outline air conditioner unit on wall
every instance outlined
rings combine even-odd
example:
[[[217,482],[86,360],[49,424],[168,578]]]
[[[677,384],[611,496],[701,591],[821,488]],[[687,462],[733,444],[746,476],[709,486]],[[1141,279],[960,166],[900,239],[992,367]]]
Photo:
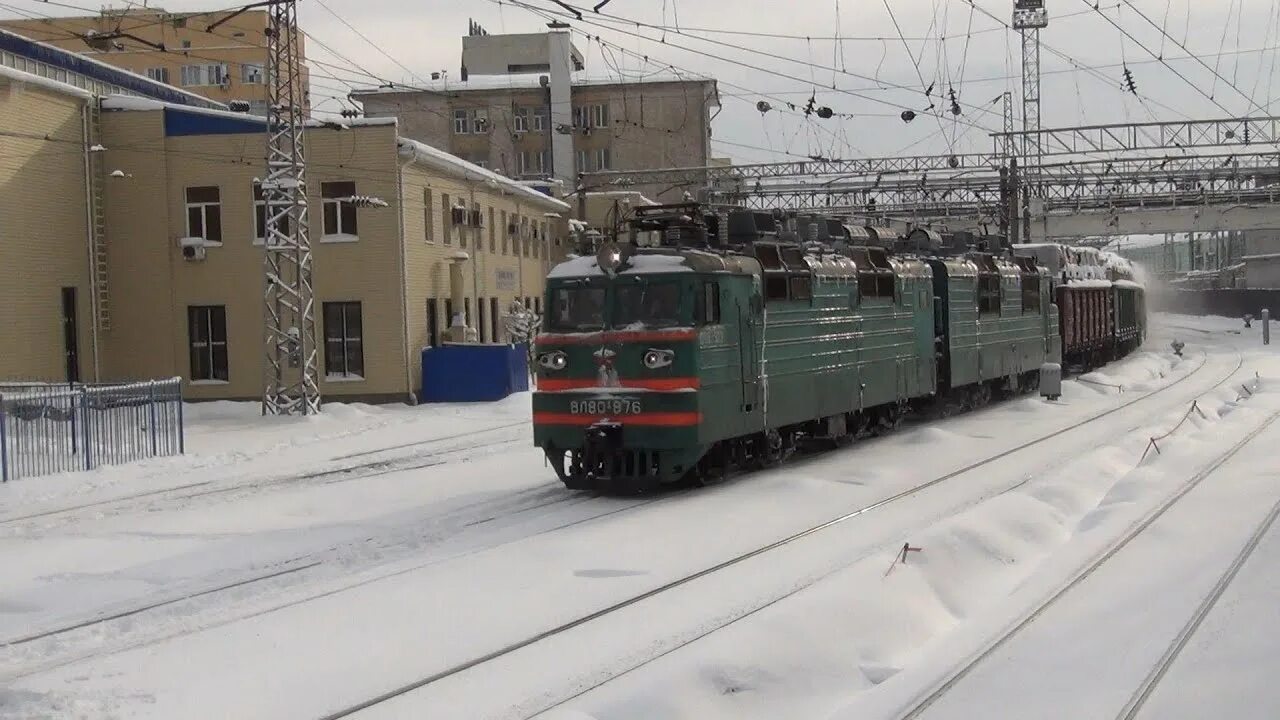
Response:
[[[451,208],[451,222],[455,225],[465,225],[467,221],[467,210],[463,207],[456,207]]]
[[[187,261],[200,261],[205,259],[206,255],[205,239],[197,237],[181,237],[177,241],[181,251],[183,259]]]

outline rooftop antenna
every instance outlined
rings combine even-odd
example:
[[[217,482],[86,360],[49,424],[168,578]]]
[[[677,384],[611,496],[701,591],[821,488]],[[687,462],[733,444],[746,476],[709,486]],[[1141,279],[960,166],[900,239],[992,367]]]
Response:
[[[262,409],[264,415],[312,415],[320,412],[311,251],[309,241],[305,175],[303,106],[305,102],[298,39],[296,0],[274,0],[269,3],[269,21],[267,31],[268,68],[267,177],[261,184],[266,207],[264,336],[266,356]]]

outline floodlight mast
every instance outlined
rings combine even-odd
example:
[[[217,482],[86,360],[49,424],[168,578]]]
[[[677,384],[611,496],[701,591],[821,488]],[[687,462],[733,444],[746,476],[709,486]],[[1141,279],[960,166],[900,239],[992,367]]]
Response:
[[[1038,174],[1043,152],[1042,142],[1038,132],[1041,126],[1040,82],[1041,78],[1040,61],[1040,30],[1048,26],[1048,17],[1043,0],[1014,0],[1013,22],[1011,26],[1021,34],[1022,46],[1023,114],[1023,128],[1022,167],[1024,175],[1029,175],[1028,182],[1023,183],[1024,193],[1023,209],[1024,227],[1024,237],[1030,239],[1030,195],[1035,189],[1034,176]]]
[[[264,332],[266,357],[262,409],[263,415],[307,415],[319,413],[321,402],[318,386],[318,355],[315,326],[311,250],[309,240],[304,148],[305,94],[302,80],[296,8],[296,0],[270,1],[267,34],[268,64],[267,174],[261,185],[265,208],[264,248],[265,262]]]

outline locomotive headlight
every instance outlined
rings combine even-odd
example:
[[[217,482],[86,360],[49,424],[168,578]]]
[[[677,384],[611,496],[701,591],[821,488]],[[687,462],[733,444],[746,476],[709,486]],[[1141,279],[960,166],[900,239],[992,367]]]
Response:
[[[645,354],[643,358],[644,365],[649,369],[653,370],[669,366],[673,363],[674,354],[672,350],[650,349]]]
[[[538,363],[544,368],[555,371],[562,370],[567,366],[567,357],[564,352],[560,351],[546,352],[539,356]]]

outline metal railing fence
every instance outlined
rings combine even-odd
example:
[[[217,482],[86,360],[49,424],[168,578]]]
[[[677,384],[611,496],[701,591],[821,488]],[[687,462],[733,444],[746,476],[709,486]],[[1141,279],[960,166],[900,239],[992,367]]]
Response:
[[[184,450],[181,378],[167,380],[114,384],[0,383],[0,480],[4,481],[130,462],[146,458],[182,454]]]

